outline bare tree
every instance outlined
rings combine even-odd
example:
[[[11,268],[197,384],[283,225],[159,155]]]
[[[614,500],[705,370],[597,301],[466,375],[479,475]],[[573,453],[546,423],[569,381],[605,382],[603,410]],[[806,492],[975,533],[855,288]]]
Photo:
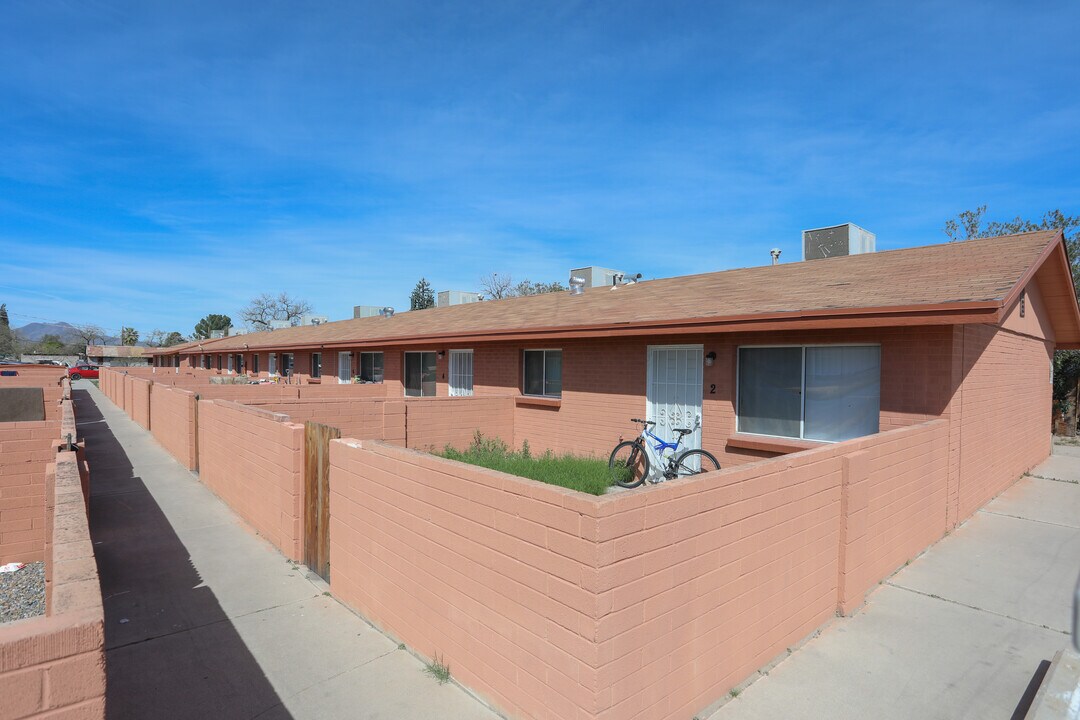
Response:
[[[252,299],[248,306],[241,311],[241,318],[249,327],[259,330],[267,330],[271,328],[271,320],[286,321],[291,325],[297,325],[301,316],[311,311],[311,305],[305,300],[292,298],[284,291],[275,295],[268,293],[264,293]]]
[[[105,332],[101,327],[91,324],[74,326],[74,332],[81,342],[82,345],[91,345],[95,344],[95,340],[100,341],[101,344],[104,344]]]
[[[496,273],[492,273],[479,279],[484,298],[495,300],[511,296],[513,285],[512,277],[508,275],[504,276],[500,276]]]
[[[493,300],[562,291],[567,290],[565,286],[557,281],[545,283],[541,281],[535,282],[525,279],[519,282],[515,283],[510,275],[501,276],[495,272],[481,278],[480,283],[484,298]]]

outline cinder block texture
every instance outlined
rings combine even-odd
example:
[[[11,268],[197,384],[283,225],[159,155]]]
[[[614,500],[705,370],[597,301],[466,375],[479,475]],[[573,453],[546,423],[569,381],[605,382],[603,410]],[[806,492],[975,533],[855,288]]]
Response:
[[[200,479],[257,532],[292,560],[302,559],[304,425],[292,423],[287,416],[222,400],[199,400],[198,405],[198,434]]]

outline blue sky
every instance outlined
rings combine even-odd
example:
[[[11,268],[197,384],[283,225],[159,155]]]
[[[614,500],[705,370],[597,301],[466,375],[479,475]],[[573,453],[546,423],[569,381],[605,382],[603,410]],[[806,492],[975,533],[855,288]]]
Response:
[[[1080,213],[1080,4],[1073,2],[832,3],[526,2],[112,2],[40,0],[6,4],[0,28],[0,294],[17,326],[36,318],[189,332],[209,311],[233,314],[259,292],[287,290],[334,319],[349,317],[354,303],[408,307],[408,293],[422,274],[438,289],[476,289],[480,276],[493,271],[539,280],[565,280],[571,267],[596,263],[654,277],[764,264],[773,245],[797,261],[800,229],[851,220],[877,233],[879,250],[943,241],[942,224],[957,212],[986,202],[991,217],[1036,216],[1051,208]]]

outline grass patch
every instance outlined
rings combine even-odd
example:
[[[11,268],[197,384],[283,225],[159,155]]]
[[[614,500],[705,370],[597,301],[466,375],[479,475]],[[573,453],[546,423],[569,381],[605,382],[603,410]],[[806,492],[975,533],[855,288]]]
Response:
[[[451,675],[449,665],[443,662],[436,653],[436,655],[432,662],[426,665],[423,672],[437,680],[440,685],[445,684],[450,681]]]
[[[503,440],[495,438],[486,438],[478,431],[468,449],[460,451],[448,445],[439,455],[443,457],[595,495],[603,495],[611,483],[607,461],[591,457],[584,457],[567,454],[557,456],[549,451],[539,456],[533,456],[526,441],[520,451],[512,451]]]

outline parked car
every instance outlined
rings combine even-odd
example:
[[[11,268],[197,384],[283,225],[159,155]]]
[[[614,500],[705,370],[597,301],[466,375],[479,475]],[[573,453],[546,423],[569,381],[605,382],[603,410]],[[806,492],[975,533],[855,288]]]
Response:
[[[72,380],[87,379],[97,379],[99,376],[99,366],[81,363],[69,368],[68,375]]]

